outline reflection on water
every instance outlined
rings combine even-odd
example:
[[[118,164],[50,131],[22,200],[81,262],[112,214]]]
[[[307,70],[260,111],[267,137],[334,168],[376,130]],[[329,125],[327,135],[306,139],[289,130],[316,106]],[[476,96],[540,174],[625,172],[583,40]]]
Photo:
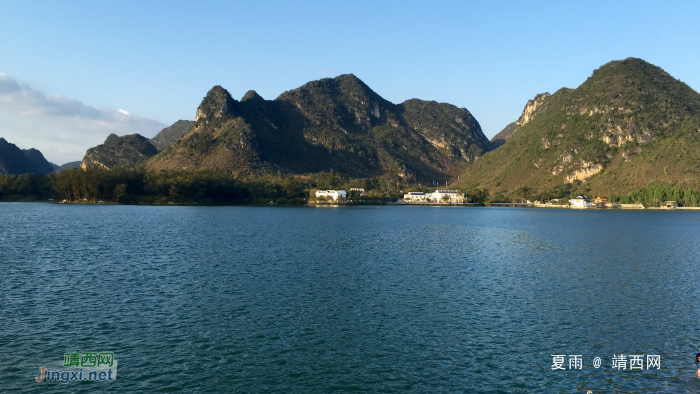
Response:
[[[521,209],[402,207],[344,207],[333,209],[267,207],[174,207],[66,206],[42,204],[0,204],[0,289],[0,382],[8,392],[66,391],[62,384],[32,382],[44,361],[61,361],[67,351],[113,350],[119,362],[119,380],[108,383],[68,383],[71,391],[115,390],[121,392],[185,391],[262,392],[398,391],[435,392],[573,392],[579,385],[595,392],[697,392],[700,384],[693,359],[698,350],[700,302],[697,296],[700,212],[616,212]],[[661,370],[612,370],[613,355],[661,355]],[[552,355],[583,355],[582,370],[552,370]],[[603,359],[600,369],[593,366],[594,356]]]

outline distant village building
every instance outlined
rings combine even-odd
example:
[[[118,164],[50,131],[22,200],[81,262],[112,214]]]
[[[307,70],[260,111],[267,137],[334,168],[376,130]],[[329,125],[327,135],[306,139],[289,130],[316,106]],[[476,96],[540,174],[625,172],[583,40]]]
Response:
[[[439,203],[460,204],[464,204],[464,195],[457,192],[453,190],[437,190],[431,194],[431,198],[434,202]]]
[[[430,196],[422,192],[410,192],[406,194],[405,194],[403,199],[405,203],[426,203],[430,202]]]
[[[428,194],[421,192],[410,192],[404,195],[403,201],[406,203],[431,204],[464,204],[465,200],[464,195],[452,190],[436,190],[435,192]]]
[[[665,207],[671,209],[677,208],[678,206],[677,202],[675,201],[665,201]]]
[[[592,206],[591,201],[591,199],[585,196],[580,195],[575,198],[571,199],[569,199],[569,202],[573,208],[588,208]]]
[[[357,191],[359,196],[363,196],[367,195],[367,194],[364,188],[351,188],[350,191]]]
[[[329,199],[335,202],[342,202],[346,201],[347,197],[347,192],[344,190],[317,190],[315,194],[317,198],[321,197]]]
[[[598,208],[605,208],[607,203],[607,199],[603,198],[599,196],[594,199],[593,198],[592,205]]]

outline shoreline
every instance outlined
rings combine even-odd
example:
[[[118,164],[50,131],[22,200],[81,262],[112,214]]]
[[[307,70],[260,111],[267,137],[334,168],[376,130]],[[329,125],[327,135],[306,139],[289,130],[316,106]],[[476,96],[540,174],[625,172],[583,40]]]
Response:
[[[491,208],[560,209],[583,210],[596,210],[625,211],[634,210],[639,211],[643,210],[660,211],[700,211],[700,207],[677,207],[673,208],[659,207],[646,207],[642,205],[630,204],[636,206],[619,207],[577,207],[561,205],[513,203],[495,203],[505,205],[482,205],[474,203],[460,204],[422,204],[397,202],[357,203],[325,203],[321,204],[311,203],[307,204],[257,203],[237,203],[227,204],[205,203],[179,203],[157,204],[123,204],[112,202],[105,202],[101,203],[73,201],[69,202],[42,200],[36,200],[34,201],[0,201],[0,203],[43,203],[61,205],[69,205],[92,206],[98,205],[121,206],[165,207],[169,206],[192,207],[222,207],[231,206],[270,207],[274,206],[285,207],[331,207],[354,206],[412,206],[435,207],[474,207]]]

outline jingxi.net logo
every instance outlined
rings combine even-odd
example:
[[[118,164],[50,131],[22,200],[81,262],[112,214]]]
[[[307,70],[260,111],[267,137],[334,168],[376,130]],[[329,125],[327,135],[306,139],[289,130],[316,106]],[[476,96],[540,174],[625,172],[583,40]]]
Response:
[[[87,352],[79,353],[65,353],[62,367],[54,368],[40,367],[40,376],[35,378],[36,382],[49,381],[54,381],[64,383],[76,381],[111,381],[116,380],[117,374],[117,361],[114,357],[114,352]]]

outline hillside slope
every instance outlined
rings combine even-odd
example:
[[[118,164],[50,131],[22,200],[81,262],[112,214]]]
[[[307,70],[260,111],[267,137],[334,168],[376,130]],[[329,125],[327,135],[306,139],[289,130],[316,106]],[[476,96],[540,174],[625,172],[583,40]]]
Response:
[[[540,97],[540,103],[534,107],[528,103],[527,122],[519,126],[509,140],[501,147],[485,155],[463,173],[457,186],[468,187],[482,186],[492,191],[514,192],[517,188],[520,194],[534,198],[571,183],[588,193],[606,195],[627,193],[637,188],[654,183],[684,187],[700,188],[700,178],[696,175],[700,169],[700,94],[659,68],[640,59],[630,58],[604,64],[576,89],[561,89],[551,96]]]

